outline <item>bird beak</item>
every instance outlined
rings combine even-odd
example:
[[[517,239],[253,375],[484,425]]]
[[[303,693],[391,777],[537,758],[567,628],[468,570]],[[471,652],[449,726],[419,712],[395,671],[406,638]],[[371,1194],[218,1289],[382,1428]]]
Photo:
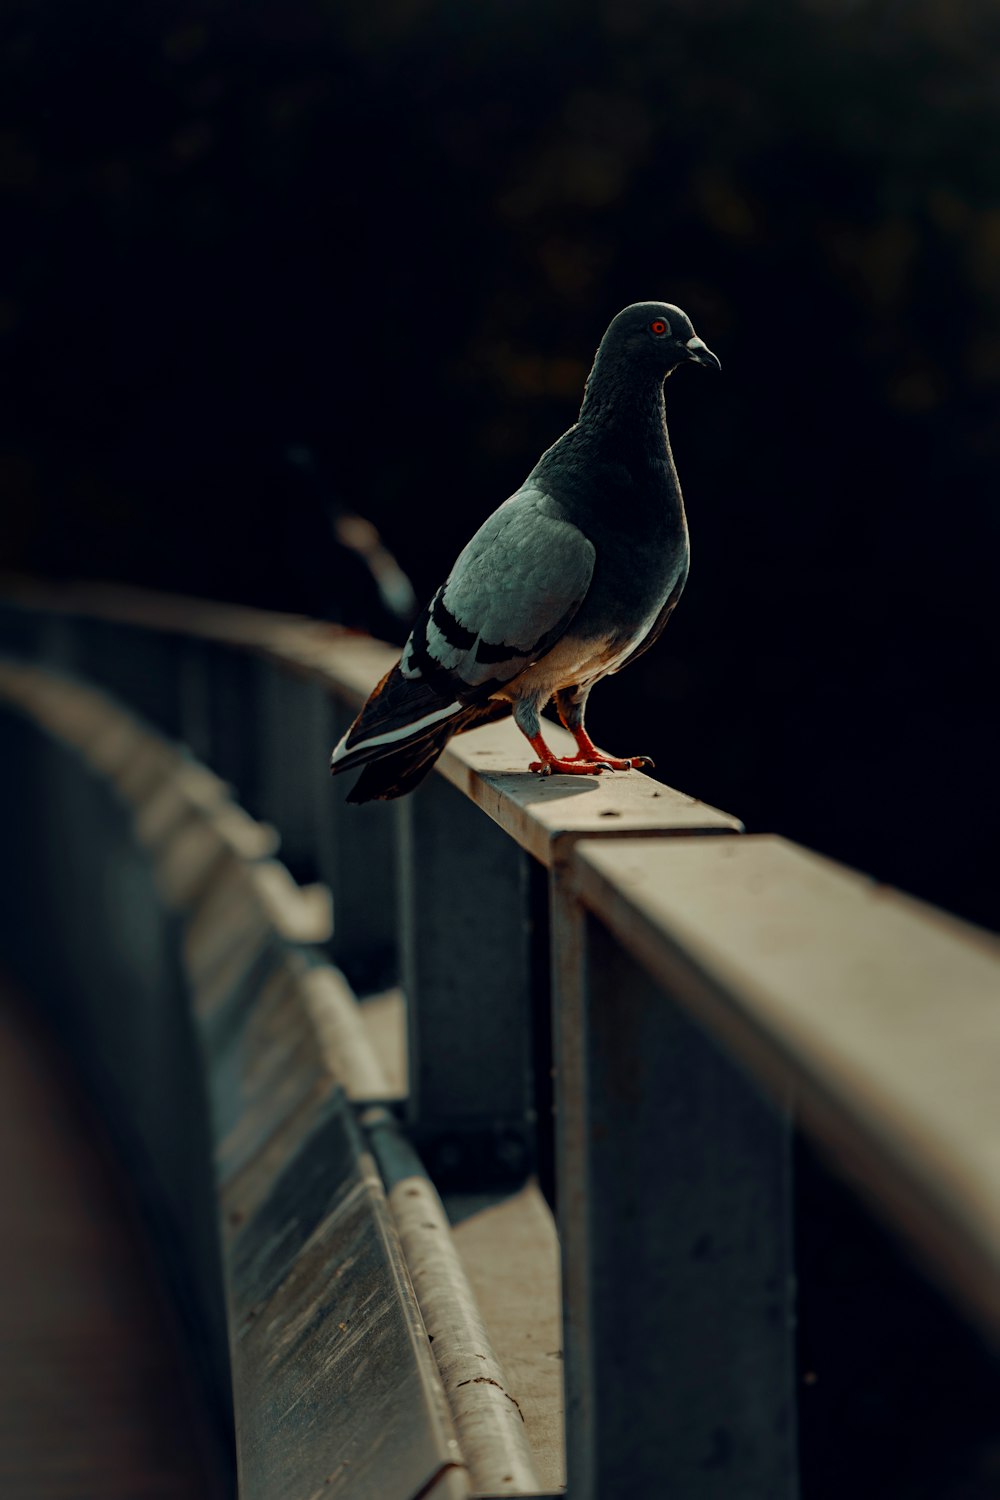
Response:
[[[715,354],[711,352],[700,338],[695,336],[688,340],[685,346],[688,351],[688,357],[695,362],[706,367],[721,371],[721,363]]]

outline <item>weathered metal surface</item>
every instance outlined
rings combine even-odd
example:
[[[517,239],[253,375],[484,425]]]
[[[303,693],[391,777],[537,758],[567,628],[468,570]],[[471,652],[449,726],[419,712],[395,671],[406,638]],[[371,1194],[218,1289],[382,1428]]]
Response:
[[[212,868],[212,879],[188,917],[184,938],[185,963],[194,988],[193,1002],[197,1012],[203,1016],[224,1002],[275,936],[254,896],[247,865],[228,850]]]
[[[90,736],[82,748],[86,761],[96,772],[111,777],[126,765],[137,750],[145,737],[139,724],[128,715],[120,711],[109,712],[106,721],[96,735]]]
[[[121,766],[110,773],[111,780],[121,794],[137,809],[142,807],[147,796],[151,796],[164,780],[169,778],[176,760],[176,747],[156,736],[145,736],[142,742]]]
[[[461,1153],[460,1130],[477,1129],[495,1133],[498,1170],[508,1179],[529,1170],[534,1103],[530,1026],[531,978],[527,867],[522,851],[447,783],[435,777],[399,805],[401,876],[401,939],[403,954],[403,987],[408,1006],[409,1114],[422,1130],[441,1133],[439,1149]]]
[[[248,1220],[268,1197],[286,1166],[327,1115],[335,1092],[329,1077],[323,1077],[311,1091],[304,1092],[297,1107],[280,1118],[269,1117],[265,1128],[257,1131],[253,1149],[228,1159],[220,1152],[216,1178],[219,1232],[222,1243],[227,1247]],[[252,1123],[245,1134],[255,1133]]]
[[[105,695],[86,689],[73,679],[54,672],[39,670],[31,664],[13,659],[0,659],[0,684],[7,700],[27,711],[38,725],[82,749],[91,741],[107,731],[110,723]]]
[[[211,1025],[206,1028],[205,1046],[222,1046],[224,1053],[214,1079],[221,1110],[228,1093],[230,1129],[217,1154],[217,1171],[222,1207],[221,1222],[224,1233],[240,1225],[271,1190],[278,1175],[329,1110],[335,1089],[341,1088],[350,1099],[372,1100],[386,1094],[384,1075],[364,1033],[357,1006],[338,972],[324,965],[312,965],[302,953],[289,952],[269,980],[286,1009],[284,1023],[292,1033],[311,1035],[315,1063],[301,1080],[289,1075],[253,1090],[253,1067],[245,1081],[239,1072],[238,1062],[249,1059],[249,1037],[240,1037],[240,1027],[254,1028],[245,1015],[230,1018],[228,1041]]]
[[[365,997],[358,1004],[359,1018],[370,1046],[377,1058],[388,1085],[388,1092],[383,1097],[403,1102],[407,1089],[408,1060],[406,1054],[406,1026],[405,1001],[400,988],[394,987]]]
[[[205,1056],[216,1147],[216,1175],[220,1183],[242,1170],[283,1120],[295,1112],[309,1093],[333,1083],[297,998],[295,976],[290,973],[279,944],[267,948],[268,961],[250,971],[228,1000],[201,1019],[201,1040]]]
[[[352,1500],[411,1500],[426,1494],[462,1500],[469,1492],[441,1383],[414,1298],[375,1164],[363,1147],[349,1107],[343,1099],[288,1164],[268,1197],[232,1242],[229,1264],[234,1380],[242,1500],[277,1500],[340,1494]]]
[[[446,1196],[445,1207],[452,1226],[452,1237],[493,1346],[520,1405],[534,1466],[543,1490],[556,1489],[565,1483],[563,1347],[559,1244],[553,1215],[535,1180],[531,1180],[514,1191]]]
[[[311,964],[300,954],[289,957],[289,963],[299,974],[297,985],[300,1002],[306,1011],[315,1036],[315,1042],[331,1075],[339,1080],[352,1100],[372,1102],[393,1097],[395,1092],[367,1033],[359,1005],[339,971],[327,965]]]
[[[581,850],[577,865],[580,894],[621,942],[709,1029],[775,1089],[792,1092],[798,1120],[824,1145],[851,1180],[866,1185],[874,1208],[907,1235],[959,1300],[1000,1334],[1000,1091],[996,1081],[1000,1048],[1000,947],[991,937],[775,837],[756,838],[664,847],[621,843]]]
[[[212,842],[208,839],[205,852],[208,861],[202,873],[211,877],[191,884],[198,901],[190,916],[185,937],[185,958],[195,989],[195,1006],[203,1014],[222,1002],[258,957],[263,947],[275,936],[291,943],[310,944],[320,941],[329,930],[329,899],[325,887],[297,888],[281,865],[270,861],[247,863],[226,846],[212,854]]]
[[[332,929],[332,910],[329,888],[318,882],[303,887],[296,883],[284,865],[276,860],[254,862],[249,873],[256,900],[272,926],[291,943],[308,945],[328,942]]]
[[[280,842],[275,827],[251,818],[231,797],[231,788],[201,765],[179,752],[177,746],[159,742],[160,756],[158,774],[136,780],[130,762],[113,777],[123,794],[136,805],[136,832],[141,842],[151,849],[157,848],[180,826],[198,817],[214,829],[231,849],[243,859],[253,861],[275,854]]]
[[[151,848],[157,846],[194,812],[201,814],[215,809],[228,800],[229,790],[221,780],[190,763],[180,763],[175,747],[168,747],[157,766],[159,774],[131,792],[130,799],[136,802],[136,833],[142,843]],[[127,771],[123,787],[130,787]],[[195,774],[184,776],[189,765]]]
[[[384,1078],[370,1050],[352,1000],[343,991],[335,972],[320,967],[310,970],[296,954],[287,954],[279,944],[270,944],[226,999],[201,1018],[202,1044],[209,1062],[210,1085],[217,1142],[217,1174],[223,1183],[241,1170],[285,1119],[296,1113],[307,1098],[339,1083],[351,1097],[376,1098],[387,1094]]]
[[[224,837],[217,823],[201,812],[189,808],[186,815],[155,845],[139,831],[139,838],[154,855],[158,883],[165,902],[173,910],[193,907],[203,897],[219,871],[225,868],[228,856],[232,854],[232,843]],[[260,854],[267,852],[267,844],[262,840],[257,843],[256,852]]]
[[[370,1109],[361,1118],[388,1189],[388,1198],[423,1321],[429,1335],[473,1489],[515,1495],[536,1495],[539,1487],[528,1442],[523,1412],[490,1340],[455,1247],[446,1210],[414,1151],[400,1132],[394,1118],[384,1109]]]
[[[558,881],[553,894],[554,988],[559,1216],[563,1260],[568,1484],[575,1500],[603,1500],[603,1496],[671,1494],[690,1500],[790,1500],[797,1493],[792,1329],[791,1134],[789,1123],[632,960]]]

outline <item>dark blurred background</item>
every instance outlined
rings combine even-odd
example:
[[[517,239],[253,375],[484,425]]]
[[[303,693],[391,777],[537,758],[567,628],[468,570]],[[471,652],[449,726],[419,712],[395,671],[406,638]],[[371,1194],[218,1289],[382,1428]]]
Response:
[[[624,303],[653,296],[681,304],[725,366],[721,379],[687,368],[668,384],[668,417],[692,527],[694,566],[687,594],[658,650],[595,696],[591,722],[597,741],[653,754],[664,779],[740,814],[751,829],[780,831],[984,923],[1000,911],[994,721],[998,669],[994,590],[1000,385],[1000,9],[949,0],[328,0],[63,6],[16,0],[7,8],[2,149],[8,264],[0,314],[13,380],[3,417],[0,567],[109,578],[317,613],[338,613],[308,490],[283,457],[291,444],[311,447],[328,490],[373,520],[424,596],[439,583],[461,544],[575,416],[591,355],[608,320]]]

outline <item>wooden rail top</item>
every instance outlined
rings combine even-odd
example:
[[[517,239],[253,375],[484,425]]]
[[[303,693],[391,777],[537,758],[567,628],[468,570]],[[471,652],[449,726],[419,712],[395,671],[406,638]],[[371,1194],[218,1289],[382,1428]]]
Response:
[[[540,777],[527,772],[531,751],[515,725],[508,719],[453,739],[441,760],[441,773],[497,822],[515,841],[548,867],[561,861],[567,848],[577,839],[622,834],[733,833],[742,830],[738,819],[637,772],[605,773],[593,778]],[[576,750],[570,734],[546,721],[543,734],[558,754]]]

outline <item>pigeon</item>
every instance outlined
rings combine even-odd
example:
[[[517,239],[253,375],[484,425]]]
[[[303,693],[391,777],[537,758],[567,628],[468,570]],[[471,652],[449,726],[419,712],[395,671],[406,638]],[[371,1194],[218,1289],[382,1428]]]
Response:
[[[577,422],[543,454],[521,487],[481,525],[417,620],[398,662],[381,680],[331,755],[332,774],[363,768],[348,802],[398,798],[418,786],[453,736],[510,713],[537,756],[527,769],[537,774],[593,775],[652,766],[649,756],[612,756],[596,748],[585,729],[585,706],[594,684],[634,660],[657,640],[679,599],[688,575],[689,547],[684,505],[667,435],[663,380],[684,362],[722,369],[683,311],[674,305],[653,301],[630,304],[612,320],[598,348]],[[542,737],[540,715],[551,700],[578,747],[573,757],[556,756]]]

